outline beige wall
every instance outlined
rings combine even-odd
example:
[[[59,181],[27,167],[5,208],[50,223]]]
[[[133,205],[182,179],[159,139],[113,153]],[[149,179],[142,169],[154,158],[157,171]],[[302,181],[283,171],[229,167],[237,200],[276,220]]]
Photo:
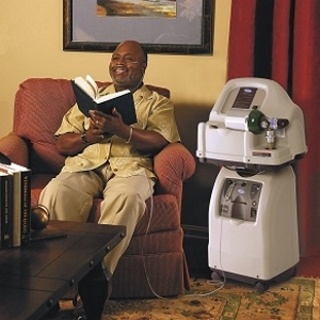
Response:
[[[89,73],[96,79],[109,79],[107,66],[110,54],[81,52],[64,52],[62,48],[63,27],[62,6],[62,0],[33,0],[29,1],[13,0],[0,0],[0,137],[11,131],[12,125],[14,95],[20,82],[29,77],[36,77],[71,78]],[[231,0],[216,0],[214,36],[214,54],[209,56],[185,55],[169,55],[149,54],[149,64],[145,82],[165,86],[171,89],[173,102],[177,105],[192,105],[210,108],[224,85],[225,80],[228,32],[229,16]]]

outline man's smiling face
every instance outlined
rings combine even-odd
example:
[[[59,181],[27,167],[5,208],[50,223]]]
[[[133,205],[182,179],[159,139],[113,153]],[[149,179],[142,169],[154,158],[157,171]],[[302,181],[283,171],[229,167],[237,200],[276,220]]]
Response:
[[[109,66],[109,72],[114,84],[117,91],[127,89],[129,89],[133,91],[141,85],[146,67],[145,57],[140,44],[134,41],[125,41],[118,46],[115,50],[112,56]]]

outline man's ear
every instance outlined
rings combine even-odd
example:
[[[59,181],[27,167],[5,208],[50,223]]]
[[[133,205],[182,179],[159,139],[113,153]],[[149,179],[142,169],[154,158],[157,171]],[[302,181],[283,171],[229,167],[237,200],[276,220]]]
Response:
[[[142,65],[143,71],[143,73],[144,75],[147,67],[147,63],[145,62],[144,61]]]

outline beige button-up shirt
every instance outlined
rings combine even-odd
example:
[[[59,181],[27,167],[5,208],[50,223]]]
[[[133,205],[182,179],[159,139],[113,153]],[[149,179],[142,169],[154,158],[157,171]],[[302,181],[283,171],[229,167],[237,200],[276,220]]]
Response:
[[[92,144],[88,146],[80,153],[76,155],[67,157],[62,172],[72,172],[87,171],[95,169],[108,162],[114,174],[124,177],[135,175],[144,175],[150,177],[154,177],[152,162],[152,155],[141,153],[130,144],[126,144],[124,140],[114,135],[98,143]],[[146,130],[153,130],[161,134],[167,141],[171,143],[179,141],[180,139],[175,120],[173,105],[171,101],[155,92],[151,92],[146,86],[142,86],[141,88],[134,92],[133,97],[135,105],[137,117],[137,123],[130,125],[134,128]],[[73,132],[80,133],[87,129],[89,125],[90,119],[84,116],[79,110],[76,104],[65,114],[60,127],[56,132],[56,136],[66,133]],[[106,94],[114,92],[114,88],[113,85],[101,89],[101,94]]]

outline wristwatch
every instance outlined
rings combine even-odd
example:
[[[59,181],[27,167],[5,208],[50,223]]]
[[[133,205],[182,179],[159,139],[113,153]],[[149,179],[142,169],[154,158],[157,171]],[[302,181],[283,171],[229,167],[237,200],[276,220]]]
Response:
[[[86,131],[81,134],[81,139],[83,143],[88,143],[88,141],[86,135]]]

